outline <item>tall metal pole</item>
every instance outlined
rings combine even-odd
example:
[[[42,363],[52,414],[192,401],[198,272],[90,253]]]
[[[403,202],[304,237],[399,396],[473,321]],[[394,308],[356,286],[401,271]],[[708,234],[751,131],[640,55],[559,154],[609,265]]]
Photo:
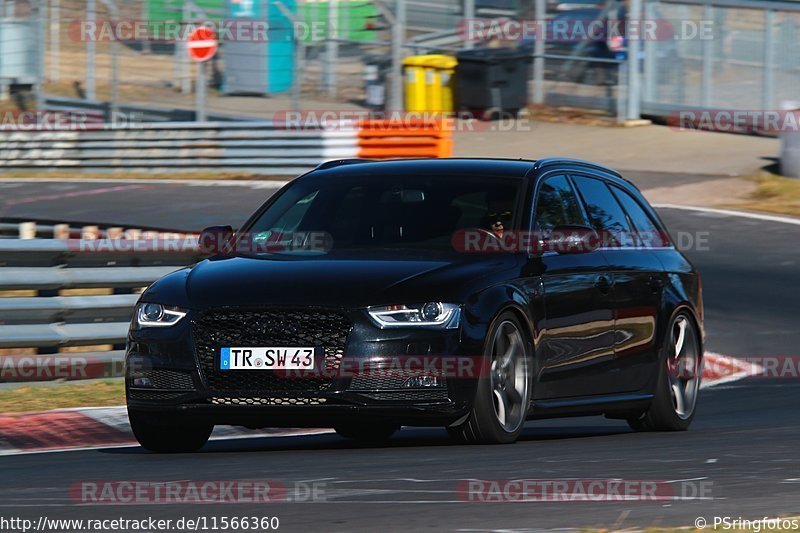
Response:
[[[50,22],[49,26],[50,34],[50,81],[59,81],[59,60],[60,38],[59,26],[60,26],[60,0],[50,0]]]
[[[536,104],[543,104],[545,100],[544,81],[545,60],[543,56],[545,53],[546,23],[546,0],[535,0],[534,16],[537,26],[542,30],[535,35],[534,48],[533,73],[534,77],[533,92],[533,96],[532,101]]]
[[[392,58],[392,79],[389,103],[390,110],[395,112],[403,109],[403,71],[402,67],[403,55],[403,47],[405,40],[407,18],[406,5],[406,0],[396,0],[396,10],[394,14],[395,18],[392,28],[392,44],[391,48]]]
[[[196,99],[196,122],[204,122],[207,120],[206,109],[206,61],[202,61],[197,63],[197,76]]]
[[[640,87],[640,70],[639,59],[641,47],[641,41],[639,36],[634,39],[629,39],[628,44],[628,56],[627,60],[628,66],[627,116],[628,120],[635,120],[640,118],[640,104],[641,100]],[[628,13],[628,27],[633,27],[640,24],[642,19],[642,0],[630,0],[630,9]]]
[[[90,101],[96,100],[95,79],[96,53],[96,44],[93,37],[90,36],[86,44],[86,99]],[[95,0],[87,0],[86,15],[88,21],[96,22],[96,4]]]

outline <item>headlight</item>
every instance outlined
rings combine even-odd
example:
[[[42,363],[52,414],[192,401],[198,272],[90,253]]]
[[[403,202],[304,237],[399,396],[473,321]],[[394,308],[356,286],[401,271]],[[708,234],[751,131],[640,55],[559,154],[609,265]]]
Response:
[[[459,326],[460,318],[460,305],[437,302],[429,302],[424,304],[414,305],[398,305],[369,307],[367,310],[372,320],[381,328],[414,327],[425,327],[437,329],[454,329]]]
[[[135,317],[136,325],[141,328],[146,327],[166,327],[174,325],[184,317],[187,313],[174,307],[167,307],[160,304],[150,303],[142,303],[136,306]]]

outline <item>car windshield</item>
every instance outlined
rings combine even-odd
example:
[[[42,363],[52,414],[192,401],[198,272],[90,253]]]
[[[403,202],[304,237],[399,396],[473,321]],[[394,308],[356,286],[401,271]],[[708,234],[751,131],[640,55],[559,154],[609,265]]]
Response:
[[[503,225],[507,228],[515,227],[521,179],[492,177],[437,177],[413,176],[393,177],[369,175],[363,176],[336,177],[311,175],[298,180],[281,194],[242,234],[253,245],[251,253],[263,253],[265,243],[269,253],[325,253],[338,250],[367,249],[406,249],[452,251],[452,236],[458,229],[479,228],[489,231]]]

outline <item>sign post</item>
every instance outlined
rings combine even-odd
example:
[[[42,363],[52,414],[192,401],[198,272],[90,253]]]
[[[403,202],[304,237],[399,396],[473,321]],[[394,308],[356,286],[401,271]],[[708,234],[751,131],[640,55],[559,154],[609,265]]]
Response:
[[[206,62],[215,56],[218,48],[218,44],[217,37],[213,29],[206,26],[200,26],[193,31],[188,37],[187,42],[187,51],[190,58],[198,63],[197,67],[196,108],[196,121],[202,122],[206,120],[206,90],[207,86],[206,73]]]

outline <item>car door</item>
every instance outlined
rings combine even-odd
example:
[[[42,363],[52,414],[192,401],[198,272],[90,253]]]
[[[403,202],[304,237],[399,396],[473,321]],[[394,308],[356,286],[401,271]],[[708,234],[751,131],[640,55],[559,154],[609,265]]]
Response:
[[[538,329],[539,339],[537,347],[537,382],[534,387],[534,399],[546,399],[583,396],[606,392],[610,390],[596,377],[606,371],[613,362],[613,343],[614,313],[608,264],[601,252],[592,251],[566,254],[546,251],[533,256],[529,264],[531,274],[537,277],[539,287],[536,305],[544,304]],[[541,181],[535,196],[532,226],[537,235],[544,235],[558,225],[587,225],[587,220],[571,182],[564,173],[545,175]]]
[[[663,283],[660,263],[649,247],[645,245],[632,218],[645,225],[641,215],[647,216],[635,200],[622,189],[597,176],[573,175],[573,180],[584,202],[591,226],[603,234],[604,242],[601,250],[608,263],[608,271],[613,279],[613,294],[615,311],[614,362],[607,375],[598,378],[614,387],[614,392],[636,392],[649,384],[657,355],[655,342],[656,322]]]

